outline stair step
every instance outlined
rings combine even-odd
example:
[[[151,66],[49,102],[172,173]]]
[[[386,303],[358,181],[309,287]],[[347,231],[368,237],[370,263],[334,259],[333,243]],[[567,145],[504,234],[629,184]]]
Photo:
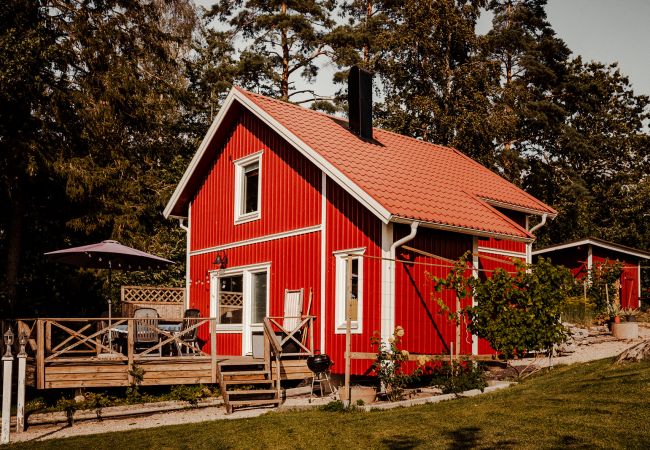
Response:
[[[238,361],[239,360],[225,360],[218,363],[221,366],[237,366],[258,365],[264,365],[266,361],[262,360]]]
[[[250,371],[229,371],[231,372],[225,371],[227,372],[221,371],[223,377],[227,376],[248,375],[268,375],[269,373],[268,371],[262,370],[252,370]]]
[[[248,379],[240,380],[242,379],[238,380],[224,380],[224,384],[227,385],[238,385],[236,384],[244,385],[251,384],[249,385],[256,384],[270,384],[274,383],[274,381],[269,379],[258,379],[260,380],[252,379]]]
[[[244,395],[271,394],[275,394],[277,391],[273,389],[262,389],[256,390],[253,389],[249,390],[227,390],[226,392],[229,396],[236,395]]]
[[[266,405],[277,404],[281,403],[281,399],[270,399],[266,400],[241,400],[229,401],[229,405],[233,406],[250,405]]]

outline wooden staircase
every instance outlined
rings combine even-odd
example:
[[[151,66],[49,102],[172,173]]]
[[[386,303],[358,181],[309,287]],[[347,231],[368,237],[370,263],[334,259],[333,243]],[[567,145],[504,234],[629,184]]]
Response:
[[[235,407],[260,406],[278,406],[281,402],[281,398],[279,386],[280,380],[274,379],[271,375],[269,363],[264,360],[256,360],[251,358],[250,360],[226,360],[218,363],[218,378],[227,413],[231,414]]]

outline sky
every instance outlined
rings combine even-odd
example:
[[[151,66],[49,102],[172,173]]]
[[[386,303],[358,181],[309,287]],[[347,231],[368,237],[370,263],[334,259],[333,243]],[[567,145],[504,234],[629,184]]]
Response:
[[[584,62],[593,60],[608,64],[618,62],[622,74],[628,76],[636,94],[650,95],[650,0],[549,0],[546,11],[550,22],[558,37],[564,40],[575,56],[582,55]],[[330,65],[322,68],[314,85],[310,86],[320,95],[332,95],[336,90],[331,81],[334,68]],[[491,15],[483,14],[477,26],[478,32],[483,33],[490,28]],[[195,0],[199,5],[209,7],[215,0]],[[306,85],[296,79],[296,87],[301,89]]]

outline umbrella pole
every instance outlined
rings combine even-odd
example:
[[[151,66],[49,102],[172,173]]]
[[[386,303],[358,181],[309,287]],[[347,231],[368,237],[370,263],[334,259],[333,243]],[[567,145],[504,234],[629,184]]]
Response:
[[[108,339],[109,347],[112,351],[112,306],[111,298],[112,290],[112,269],[110,261],[109,264],[109,272],[108,276],[109,286],[109,291],[107,299],[108,307]]]

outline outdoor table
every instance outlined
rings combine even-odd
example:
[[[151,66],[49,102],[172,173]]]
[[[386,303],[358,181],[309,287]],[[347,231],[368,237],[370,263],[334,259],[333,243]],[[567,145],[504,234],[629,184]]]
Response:
[[[178,332],[181,330],[181,323],[158,323],[158,329],[169,333]],[[128,324],[120,324],[111,327],[111,330],[115,332],[124,334],[128,334]]]

